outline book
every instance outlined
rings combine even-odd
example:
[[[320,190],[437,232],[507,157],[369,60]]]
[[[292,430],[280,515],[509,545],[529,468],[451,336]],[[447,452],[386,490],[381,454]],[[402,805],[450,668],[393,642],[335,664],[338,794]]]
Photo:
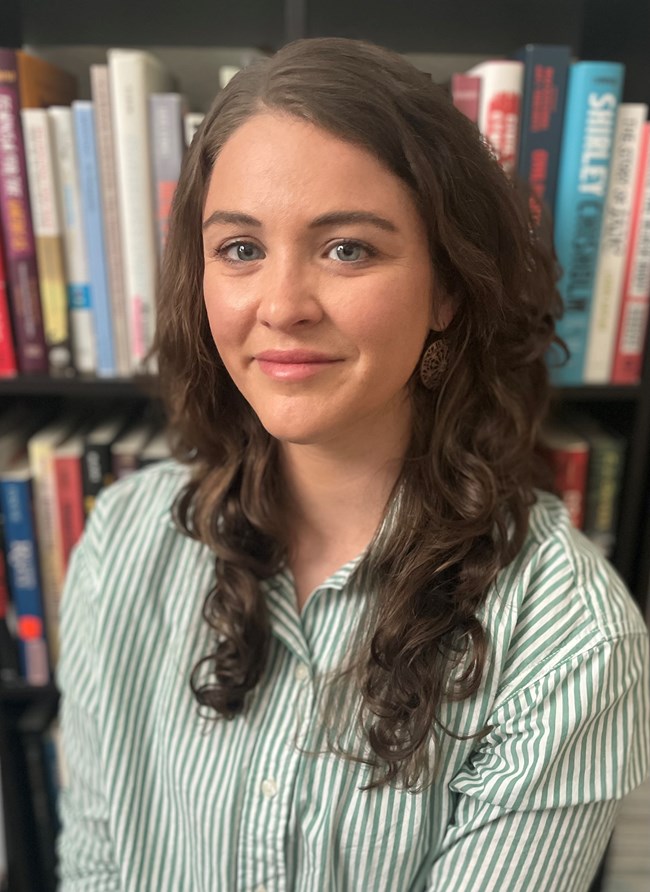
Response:
[[[29,199],[24,143],[20,118],[20,101],[17,52],[0,48],[0,225],[3,233],[6,274],[15,328],[16,347],[19,370],[25,374],[48,372],[48,362],[39,291],[36,251]]]
[[[9,306],[6,275],[2,246],[2,234],[0,229],[0,378],[14,377],[18,370],[14,345]]]
[[[567,345],[570,355],[568,361],[560,367],[555,363],[553,350],[549,354],[551,379],[555,385],[578,385],[582,383],[589,326],[590,312],[605,201],[607,190],[616,116],[623,86],[624,65],[612,62],[585,61],[573,63],[569,73],[556,197],[554,238],[557,257],[562,273],[558,286],[564,305],[564,314],[557,324],[557,332]]]
[[[162,257],[167,237],[172,201],[180,173],[181,165],[185,148],[183,128],[183,116],[185,112],[185,99],[180,93],[155,93],[150,96],[150,123],[152,138],[152,162],[155,187],[155,203],[159,248],[159,256]]]
[[[521,102],[522,101],[524,64],[517,60],[489,60],[471,68],[466,74],[481,78],[479,110],[477,122],[479,129],[491,146],[505,173],[512,177],[516,170]]]
[[[58,209],[52,141],[47,110],[38,108],[21,109],[21,119],[23,128],[30,201],[36,249],[39,287],[50,373],[72,376],[75,372],[72,353],[66,279],[64,264],[62,228]]]
[[[612,371],[628,249],[632,208],[644,126],[647,118],[648,106],[642,103],[621,103],[618,109],[609,181],[604,211],[591,307],[583,379],[586,384],[604,384],[610,381]]]
[[[450,87],[453,105],[464,114],[471,121],[478,124],[481,89],[481,77],[458,72],[452,75]]]
[[[635,184],[627,255],[626,259],[620,311],[616,334],[611,383],[620,385],[637,383],[641,380],[648,315],[648,307],[650,291],[650,123],[646,123],[643,128],[639,162]]]
[[[131,367],[128,337],[125,278],[119,222],[117,187],[115,164],[114,141],[107,65],[93,64],[90,68],[91,92],[95,110],[95,123],[99,176],[101,191],[107,272],[111,305],[112,325],[116,368],[118,376],[127,377],[131,372]]]
[[[149,421],[142,420],[133,422],[114,442],[111,450],[113,475],[116,480],[123,479],[136,471],[140,469],[142,452],[154,435],[155,429]]]
[[[96,349],[96,370],[98,375],[106,377],[116,376],[116,369],[112,325],[112,309],[109,295],[104,242],[104,235],[95,133],[94,109],[91,101],[77,100],[72,105],[75,145],[79,176],[82,215],[87,253]]]
[[[218,75],[220,89],[224,89],[233,77],[243,69],[238,65],[220,65]]]
[[[582,413],[571,415],[571,423],[588,444],[589,454],[583,527],[585,534],[599,547],[606,557],[611,557],[615,545],[618,508],[626,450],[626,441],[623,436],[607,429],[596,420]]]
[[[200,112],[188,112],[184,114],[183,124],[185,144],[188,149],[192,142],[192,141],[204,118],[204,114]]]
[[[15,632],[15,618],[12,614],[12,608],[6,571],[4,536],[2,520],[0,515],[0,683],[15,682],[20,678],[20,670],[19,657]]]
[[[72,112],[71,107],[55,106],[48,109],[57,161],[57,190],[63,228],[63,241],[66,267],[69,311],[71,324],[74,364],[81,374],[94,374],[97,366],[97,354],[86,241],[83,223],[78,165],[76,153]]]
[[[37,545],[46,629],[50,656],[53,664],[57,663],[59,648],[58,616],[64,575],[64,569],[61,560],[61,530],[57,504],[56,481],[54,463],[56,449],[70,434],[75,424],[74,417],[67,415],[44,426],[30,437],[27,444],[27,453],[31,470]]]
[[[108,63],[116,157],[120,226],[125,273],[130,352],[134,366],[147,372],[145,361],[153,340],[158,267],[157,236],[153,210],[154,206],[151,161],[151,145],[148,102],[150,94],[169,91],[172,85],[169,76],[158,60],[149,52],[137,50],[109,49]]]
[[[572,523],[577,529],[582,529],[584,522],[589,454],[589,446],[586,439],[560,420],[554,419],[548,421],[543,425],[539,442],[540,451],[553,473],[553,490],[563,501],[568,511]]]
[[[56,502],[58,522],[60,533],[60,550],[59,559],[64,575],[67,570],[71,553],[83,532],[85,521],[82,468],[85,445],[85,432],[81,430],[74,433],[56,448],[54,456],[54,472],[56,487]]]
[[[540,224],[541,210],[545,206],[552,215],[554,207],[568,73],[571,60],[570,46],[531,43],[524,46],[515,52],[514,57],[524,65],[522,102],[521,106],[517,171],[519,177],[531,187],[531,213],[536,225]]]
[[[166,432],[163,430],[158,430],[153,435],[147,444],[145,445],[140,454],[139,468],[148,467],[146,466],[171,458],[171,451]]]
[[[31,471],[26,457],[19,457],[15,462],[0,470],[0,509],[4,517],[6,552],[10,587],[16,612],[22,675],[30,684],[43,685],[50,681],[49,658],[46,637],[46,627],[40,578],[32,500]]]
[[[112,445],[123,430],[127,422],[125,415],[117,414],[104,419],[91,428],[85,437],[82,464],[82,483],[84,510],[86,517],[90,514],[94,506],[96,498],[103,488],[111,484],[115,480],[112,463]]]

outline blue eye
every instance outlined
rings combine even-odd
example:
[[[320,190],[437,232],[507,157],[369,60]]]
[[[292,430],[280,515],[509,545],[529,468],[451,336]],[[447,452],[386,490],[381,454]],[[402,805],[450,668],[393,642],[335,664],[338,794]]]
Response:
[[[216,255],[230,263],[245,262],[260,259],[264,254],[253,243],[241,241],[234,241],[223,246],[216,251]],[[235,248],[235,255],[231,254]]]
[[[331,250],[336,252],[336,259],[346,262],[357,262],[373,255],[374,252],[366,246],[356,241],[341,241],[334,246]],[[365,257],[360,255],[360,251],[362,255],[365,253]]]

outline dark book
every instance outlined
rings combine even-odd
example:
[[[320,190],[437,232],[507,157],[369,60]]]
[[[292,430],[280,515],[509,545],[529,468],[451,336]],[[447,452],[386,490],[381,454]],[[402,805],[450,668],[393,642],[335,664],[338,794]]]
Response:
[[[539,224],[541,217],[541,208],[545,205],[552,214],[554,206],[561,141],[567,79],[571,57],[570,47],[562,45],[528,44],[514,53],[514,58],[524,63],[524,89],[521,109],[518,165],[517,172],[520,178],[529,185],[532,194],[531,209],[533,219]]]

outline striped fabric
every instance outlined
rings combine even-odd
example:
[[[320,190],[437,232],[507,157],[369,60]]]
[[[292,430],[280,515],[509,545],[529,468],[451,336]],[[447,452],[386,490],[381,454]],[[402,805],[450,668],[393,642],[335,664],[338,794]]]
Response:
[[[607,844],[621,797],[641,782],[649,769],[648,636],[643,620],[618,578],[590,544],[571,528],[562,504],[542,493],[533,511],[528,538],[518,558],[500,574],[480,615],[493,644],[480,692],[466,701],[446,705],[442,718],[450,730],[465,736],[489,723],[493,729],[481,741],[441,739],[441,771],[433,785],[417,794],[391,788],[361,792],[370,769],[327,752],[321,712],[324,675],[344,659],[355,623],[371,593],[354,590],[353,561],[319,586],[298,615],[290,573],[263,583],[273,631],[269,661],[244,717],[216,722],[199,715],[188,681],[192,666],[210,647],[207,629],[200,615],[204,596],[213,583],[214,565],[207,548],[182,536],[172,525],[168,509],[187,472],[170,462],[152,467],[108,489],[100,498],[70,567],[62,608],[62,648],[57,680],[62,691],[62,737],[71,782],[60,800],[63,824],[59,847],[62,892],[285,892],[463,892],[519,890],[586,890]]]

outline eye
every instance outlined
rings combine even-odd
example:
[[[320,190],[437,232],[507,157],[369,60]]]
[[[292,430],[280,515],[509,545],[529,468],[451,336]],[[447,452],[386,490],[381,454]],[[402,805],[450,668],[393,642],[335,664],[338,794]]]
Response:
[[[369,246],[357,241],[351,240],[341,240],[335,244],[329,252],[328,256],[332,256],[332,252],[336,252],[336,257],[331,259],[337,259],[346,262],[358,262],[376,255],[378,253]]]
[[[259,259],[264,256],[263,252],[253,243],[244,241],[233,241],[222,246],[215,251],[215,255],[229,263],[247,262]]]

